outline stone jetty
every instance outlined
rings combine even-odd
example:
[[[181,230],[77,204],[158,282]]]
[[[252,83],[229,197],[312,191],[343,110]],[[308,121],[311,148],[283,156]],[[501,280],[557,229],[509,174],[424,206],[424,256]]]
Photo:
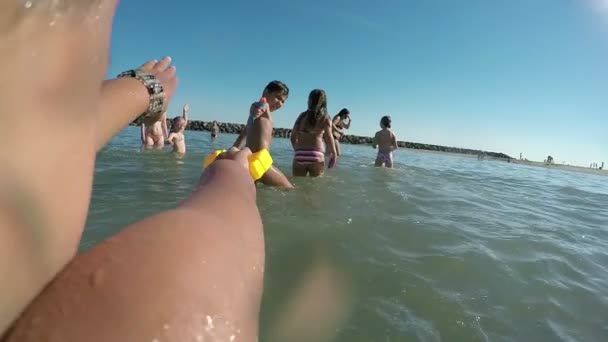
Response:
[[[503,153],[492,152],[477,150],[426,144],[402,141],[398,141],[398,146],[402,148],[407,148],[432,151],[443,152],[466,154],[495,158],[500,159],[511,160],[511,157]],[[346,135],[339,142],[344,143],[358,145],[371,145],[374,139],[370,137],[351,135]],[[244,127],[244,124],[224,123],[217,122],[220,133],[239,134]],[[209,121],[189,120],[186,130],[203,131],[210,131],[213,123]],[[280,138],[289,138],[291,135],[291,129],[281,128],[275,128],[272,136]],[[131,125],[138,125],[138,122],[134,121]],[[169,128],[171,124],[168,119]]]

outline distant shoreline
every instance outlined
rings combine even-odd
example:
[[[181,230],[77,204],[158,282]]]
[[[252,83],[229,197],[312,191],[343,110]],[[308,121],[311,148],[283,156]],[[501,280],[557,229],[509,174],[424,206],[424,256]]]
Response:
[[[576,172],[580,172],[588,174],[592,174],[604,176],[608,176],[608,170],[602,170],[579,166],[566,165],[560,164],[549,164],[542,162],[537,162],[533,161],[513,159],[511,163],[530,166],[537,167],[541,167],[549,169],[556,169],[569,171]]]
[[[608,170],[601,170],[569,165],[553,164],[548,164],[541,162],[515,159],[503,153],[461,148],[410,142],[398,141],[398,147],[431,152],[450,153],[465,155],[476,157],[482,156],[489,159],[507,162],[515,164],[554,169],[568,170],[569,171],[608,176]],[[370,137],[351,135],[346,135],[339,141],[343,143],[357,145],[371,145],[374,139]],[[225,123],[217,122],[220,133],[235,134],[239,134],[245,126],[244,124]],[[198,131],[210,131],[213,123],[212,121],[190,120],[186,128],[187,130]],[[283,128],[273,128],[273,137],[290,139],[292,129]],[[137,127],[139,122],[135,121],[130,124]],[[168,119],[168,124],[170,127],[170,120]]]

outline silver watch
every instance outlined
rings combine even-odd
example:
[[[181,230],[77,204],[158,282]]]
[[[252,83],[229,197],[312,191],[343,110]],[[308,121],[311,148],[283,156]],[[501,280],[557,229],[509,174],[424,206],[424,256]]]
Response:
[[[153,75],[138,69],[133,69],[121,73],[117,76],[118,78],[127,77],[131,77],[136,79],[142,83],[147,89],[150,99],[149,106],[146,112],[142,113],[142,116],[149,116],[162,112],[165,106],[166,97],[162,86],[159,80]]]

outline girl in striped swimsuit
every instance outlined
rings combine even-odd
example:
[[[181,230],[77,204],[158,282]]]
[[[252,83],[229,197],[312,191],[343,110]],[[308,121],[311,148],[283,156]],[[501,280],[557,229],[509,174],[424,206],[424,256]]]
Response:
[[[291,136],[291,142],[295,152],[292,166],[293,176],[308,176],[317,177],[323,174],[325,166],[325,146],[329,147],[330,157],[330,168],[336,161],[337,155],[334,140],[332,133],[332,122],[327,112],[327,98],[325,92],[319,89],[315,89],[310,93],[308,101],[308,110],[299,115],[294,125]]]

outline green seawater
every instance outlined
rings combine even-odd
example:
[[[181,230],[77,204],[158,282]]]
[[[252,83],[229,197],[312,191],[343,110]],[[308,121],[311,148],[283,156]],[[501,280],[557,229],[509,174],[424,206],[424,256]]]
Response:
[[[482,161],[466,156],[401,150],[396,153],[396,170],[373,168],[375,152],[371,147],[342,145],[343,156],[337,169],[318,179],[293,179],[297,191],[285,192],[262,186],[258,187],[258,203],[264,220],[267,252],[266,283],[261,320],[261,341],[274,341],[281,328],[296,324],[291,341],[316,339],[330,341],[598,341],[608,340],[608,177],[494,161]],[[139,146],[137,128],[129,127],[118,136],[98,155],[92,202],[81,249],[86,250],[130,224],[150,214],[173,207],[191,193],[200,175],[202,158],[213,149],[230,146],[236,136],[222,135],[214,142],[206,132],[186,132],[188,155],[179,159],[167,151],[142,151]],[[288,140],[274,139],[272,152],[276,165],[290,176],[292,152]],[[306,303],[309,321],[290,314],[290,303]]]

